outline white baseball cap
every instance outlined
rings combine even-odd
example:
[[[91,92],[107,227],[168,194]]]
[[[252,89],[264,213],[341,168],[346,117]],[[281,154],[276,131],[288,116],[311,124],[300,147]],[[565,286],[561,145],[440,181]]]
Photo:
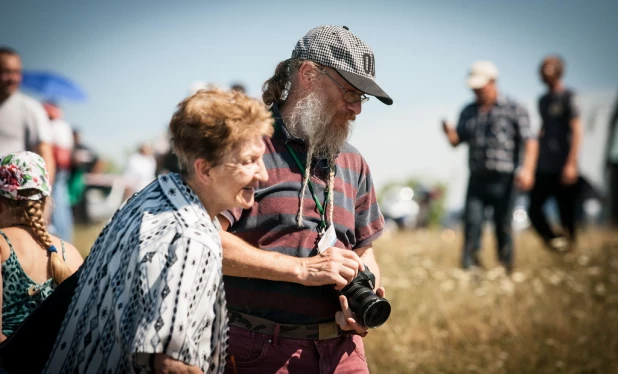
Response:
[[[470,69],[467,81],[467,85],[472,89],[479,89],[484,87],[491,81],[497,79],[498,75],[498,70],[494,63],[490,61],[477,61],[472,64]]]

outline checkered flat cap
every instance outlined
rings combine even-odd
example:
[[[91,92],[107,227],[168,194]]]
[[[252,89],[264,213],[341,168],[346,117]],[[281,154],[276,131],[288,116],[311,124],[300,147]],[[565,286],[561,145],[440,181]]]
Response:
[[[393,101],[378,85],[375,81],[375,58],[372,49],[355,35],[346,27],[328,25],[314,28],[298,41],[292,53],[292,58],[306,59],[334,69],[353,86],[364,93],[374,96],[387,105],[391,105]]]

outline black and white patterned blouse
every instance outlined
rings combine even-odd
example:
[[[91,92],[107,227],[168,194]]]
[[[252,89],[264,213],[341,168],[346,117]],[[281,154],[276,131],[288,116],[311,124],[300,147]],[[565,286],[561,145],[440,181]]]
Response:
[[[227,343],[227,321],[224,290],[222,280],[222,254],[218,222],[213,222],[196,195],[175,173],[159,178],[126,202],[115,214],[100,234],[86,260],[71,304],[44,373],[117,373],[150,372],[149,358],[151,353],[163,353],[188,364],[200,367],[206,373],[223,373]]]
[[[472,173],[496,172],[505,173],[513,173],[519,165],[522,142],[533,137],[531,129],[527,110],[516,102],[505,97],[499,97],[496,103],[487,113],[479,112],[479,105],[475,103],[470,104],[462,110],[457,128],[457,132],[461,141],[469,144],[469,168]]]

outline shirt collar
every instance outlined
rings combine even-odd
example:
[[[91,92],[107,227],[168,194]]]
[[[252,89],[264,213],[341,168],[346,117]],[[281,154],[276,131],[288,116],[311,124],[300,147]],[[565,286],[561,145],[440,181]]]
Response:
[[[502,95],[498,95],[496,102],[496,106],[503,106],[507,104],[507,99],[506,97]]]
[[[207,221],[212,222],[216,229],[221,229],[216,218],[213,222],[208,213],[197,195],[186,182],[185,183],[179,175],[175,173],[169,173],[158,178],[159,185],[161,186],[163,193],[171,203],[179,214],[185,219],[185,223],[190,225],[195,223]]]
[[[291,141],[299,142],[305,145],[305,141],[299,138],[292,136],[284,122],[279,109],[277,105],[273,104],[271,109],[274,119],[276,123],[276,130],[278,129],[280,131],[277,131],[280,135],[283,143],[286,144]]]
[[[493,107],[501,107],[505,106],[508,102],[508,99],[505,97],[507,96],[499,95],[498,95],[496,99],[496,101]],[[474,107],[478,109],[480,106],[476,100],[475,100],[473,104],[474,104]]]

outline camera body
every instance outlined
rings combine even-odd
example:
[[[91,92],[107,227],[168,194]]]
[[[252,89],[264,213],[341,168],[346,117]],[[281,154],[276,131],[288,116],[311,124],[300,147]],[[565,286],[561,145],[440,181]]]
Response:
[[[375,276],[366,265],[364,270],[358,273],[358,275],[347,285],[343,289],[339,291],[339,294],[346,296],[350,308],[354,313],[358,322],[370,328],[374,328],[380,326],[387,320],[390,315],[391,309],[390,303],[384,298],[379,297],[373,290],[375,287]]]

